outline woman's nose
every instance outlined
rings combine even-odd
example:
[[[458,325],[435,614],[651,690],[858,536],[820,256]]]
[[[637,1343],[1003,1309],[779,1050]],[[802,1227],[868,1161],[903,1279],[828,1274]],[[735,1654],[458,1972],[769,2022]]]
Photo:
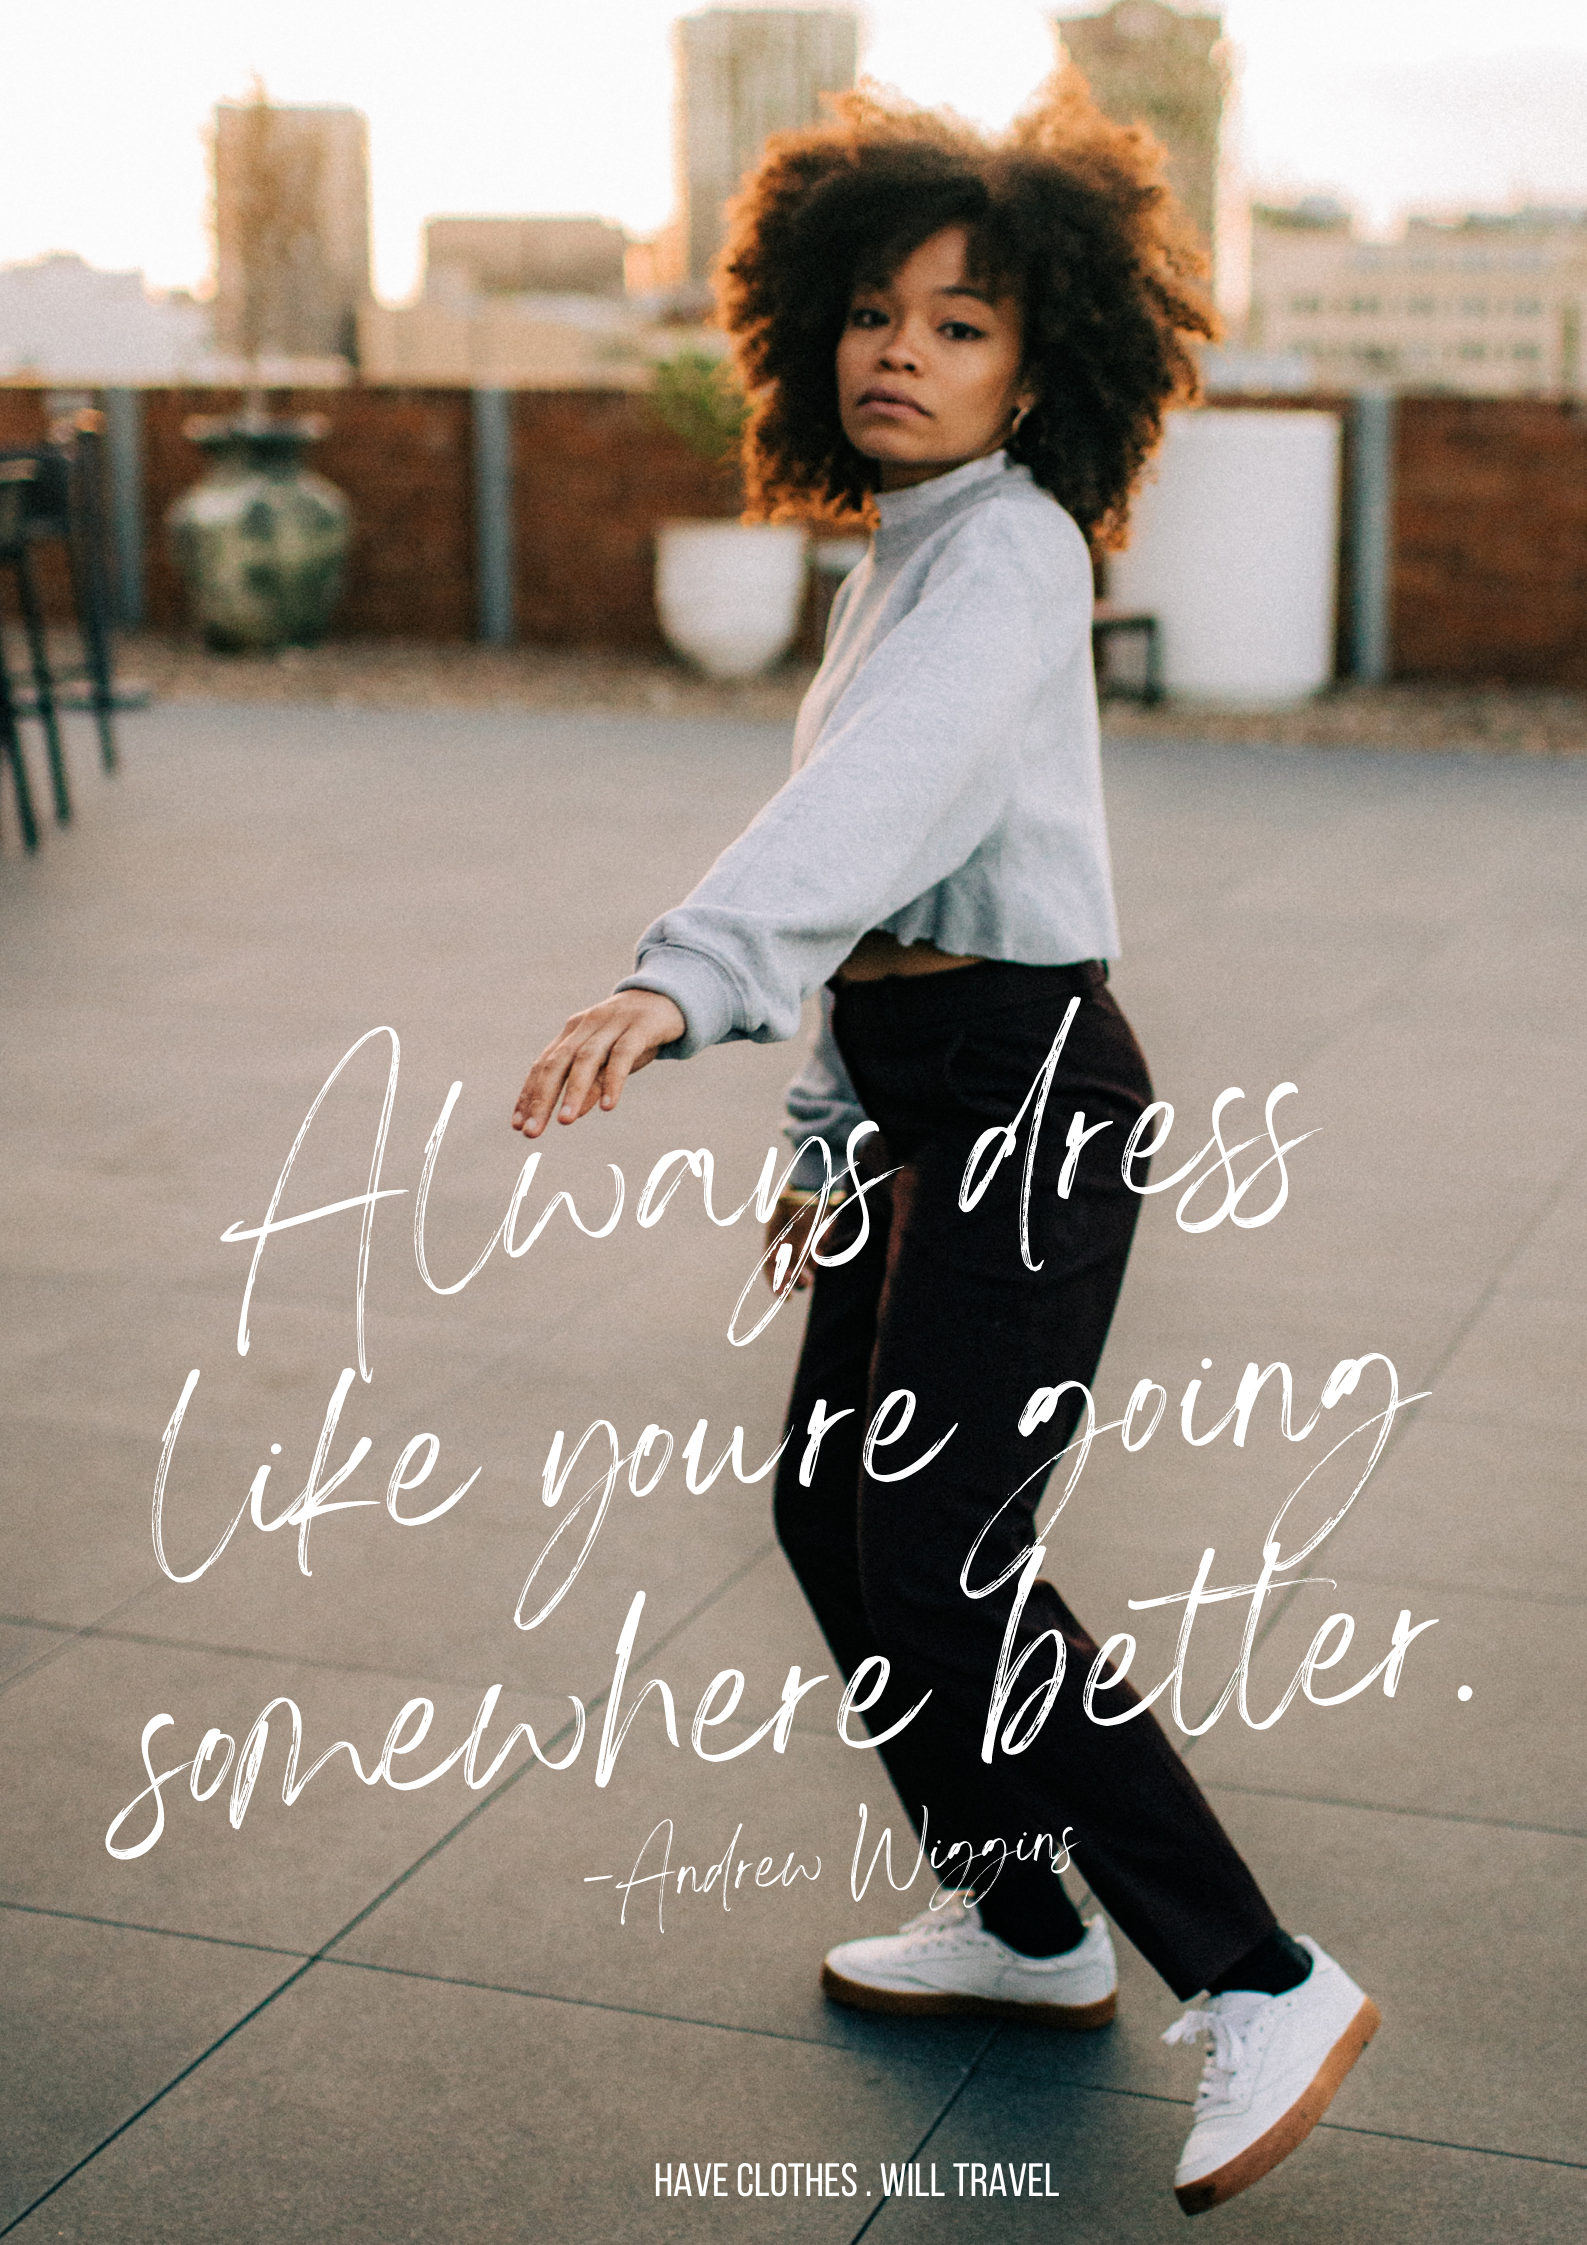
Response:
[[[889,369],[915,371],[918,367],[918,356],[903,335],[896,335],[887,341],[879,356],[879,363]]]

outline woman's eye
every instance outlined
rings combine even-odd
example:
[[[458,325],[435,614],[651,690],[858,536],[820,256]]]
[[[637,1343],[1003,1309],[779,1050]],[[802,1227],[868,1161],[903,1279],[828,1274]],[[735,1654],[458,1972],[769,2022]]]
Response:
[[[954,341],[980,339],[985,332],[971,323],[958,320],[944,322],[940,331],[949,339]]]
[[[850,326],[865,328],[873,328],[886,324],[886,315],[876,307],[864,306],[855,306],[850,310],[849,321]]]

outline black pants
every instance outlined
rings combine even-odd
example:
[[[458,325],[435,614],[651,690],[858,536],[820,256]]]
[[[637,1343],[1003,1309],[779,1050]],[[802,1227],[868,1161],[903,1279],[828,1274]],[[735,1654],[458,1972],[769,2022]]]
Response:
[[[879,1733],[929,1691],[928,1705],[881,1753],[917,1833],[929,1811],[928,1845],[1070,1832],[1075,1863],[1113,1919],[1181,1997],[1203,1988],[1272,1930],[1274,1915],[1150,1711],[1115,1729],[1093,1723],[1080,1697],[1098,1648],[1049,1584],[1038,1580],[1024,1609],[1017,1648],[1056,1630],[1066,1647],[1066,1674],[1044,1726],[1023,1752],[981,1755],[997,1664],[1045,1478],[1037,1469],[1069,1440],[1080,1415],[1075,1397],[1025,1437],[1017,1422],[1036,1388],[1093,1379],[1119,1292],[1139,1204],[1119,1175],[1123,1139],[1152,1094],[1141,1052],[1096,967],[1044,968],[989,962],[933,975],[838,986],[834,1031],[866,1111],[880,1126],[894,1179],[868,1194],[872,1237],[853,1262],[817,1273],[775,1502],[779,1537],[845,1676],[875,1653],[892,1663],[888,1691],[866,1718]],[[1068,1947],[1080,1927],[1047,1858],[1006,1860],[981,1905],[984,1924],[1036,1954]],[[977,1137],[1019,1112],[1075,994],[1080,998],[1046,1108],[1028,1207],[1030,1270],[1020,1248],[1020,1205],[1031,1116],[974,1210],[960,1210],[960,1184]],[[884,1397],[903,1388],[917,1399],[909,1430],[861,1464],[865,1431]],[[823,1437],[810,1488],[799,1482],[805,1431],[817,1398],[853,1414]],[[1073,1113],[1110,1126],[1085,1146],[1067,1198],[1056,1191]],[[1054,1670],[1050,1642],[1026,1663],[998,1731]],[[1010,1581],[977,1600],[959,1582],[972,1543],[1016,1489],[980,1547],[971,1582]],[[931,1464],[907,1478],[885,1479],[957,1427]],[[847,1245],[859,1228],[851,1207],[828,1233],[828,1251]],[[1113,1715],[1135,1696],[1124,1683],[1103,1703]]]

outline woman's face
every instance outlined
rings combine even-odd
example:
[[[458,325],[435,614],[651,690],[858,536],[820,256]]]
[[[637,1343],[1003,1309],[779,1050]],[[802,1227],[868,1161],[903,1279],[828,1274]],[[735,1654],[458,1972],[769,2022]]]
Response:
[[[1020,307],[1013,296],[991,296],[966,275],[968,234],[955,225],[928,237],[884,284],[856,286],[835,358],[840,414],[845,435],[859,452],[880,464],[879,487],[885,491],[915,484],[998,449],[1008,438],[1017,411],[1036,402],[1034,391],[1023,379]]]

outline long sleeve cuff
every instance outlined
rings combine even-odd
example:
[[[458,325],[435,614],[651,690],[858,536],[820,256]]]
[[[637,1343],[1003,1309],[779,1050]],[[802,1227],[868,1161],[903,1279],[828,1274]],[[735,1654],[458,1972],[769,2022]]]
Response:
[[[658,1059],[685,1059],[732,1036],[739,1016],[738,993],[725,971],[704,953],[670,945],[658,945],[642,954],[636,971],[616,984],[616,990],[647,989],[668,996],[682,1011],[687,1025],[685,1035],[660,1049]]]

